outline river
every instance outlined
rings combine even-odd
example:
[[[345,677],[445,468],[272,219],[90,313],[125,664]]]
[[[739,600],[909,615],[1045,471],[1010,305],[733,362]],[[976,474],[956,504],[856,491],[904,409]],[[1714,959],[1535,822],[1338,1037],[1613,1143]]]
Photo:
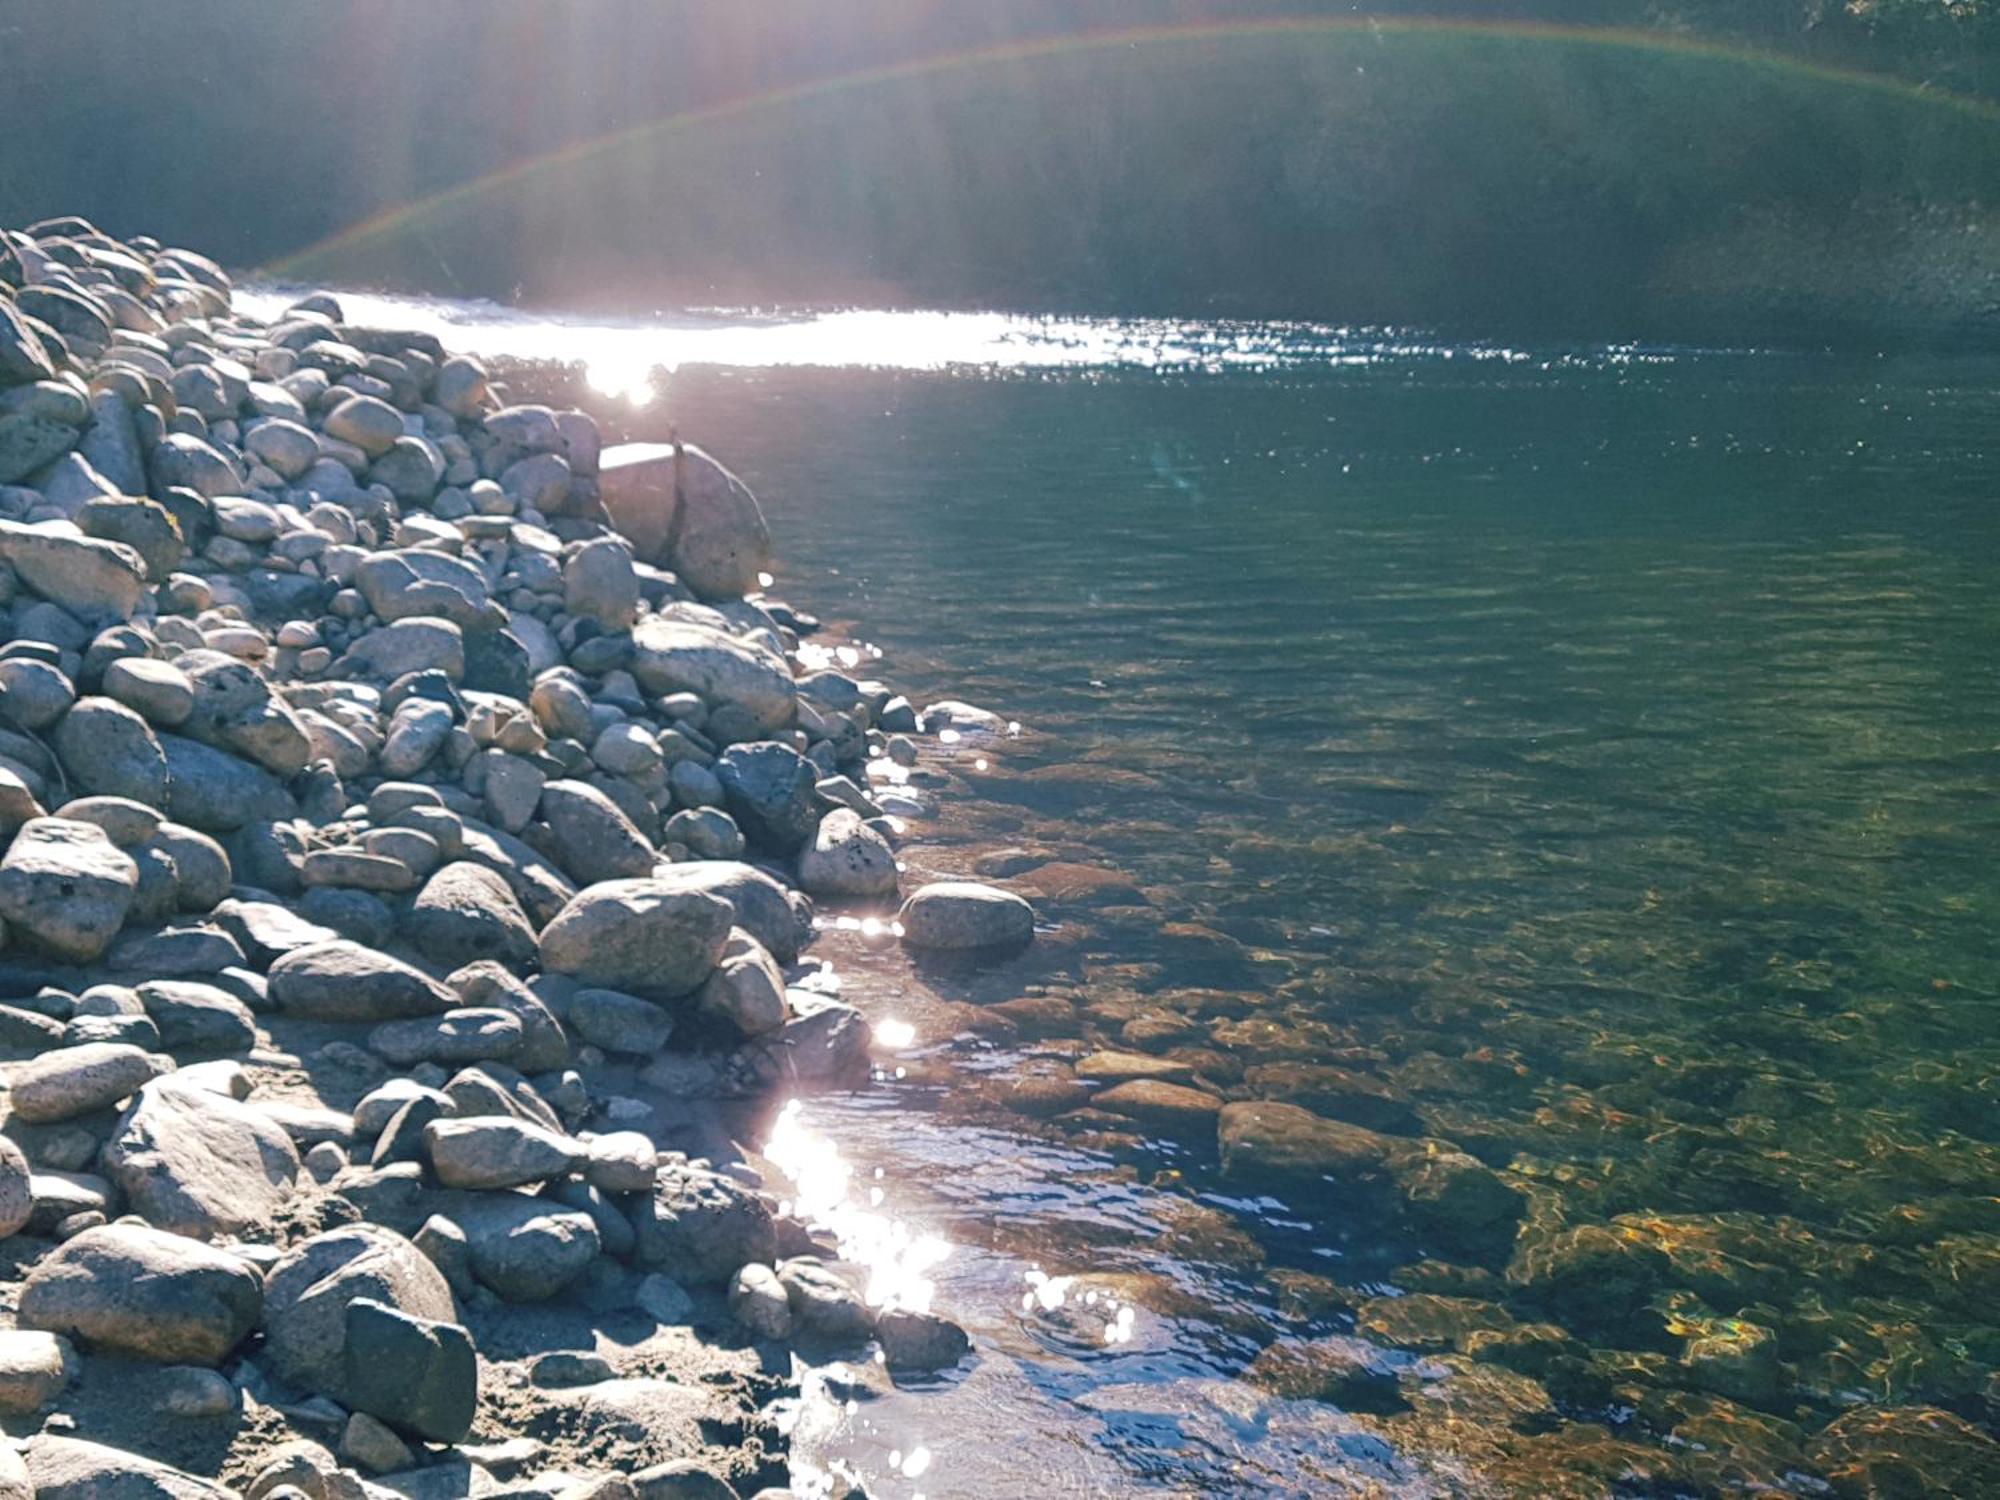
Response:
[[[1307,325],[1117,324],[960,315],[694,316],[589,325],[461,304],[381,302],[348,315],[435,326],[453,347],[578,364],[517,375],[516,395],[586,399],[615,433],[699,441],[753,485],[778,539],[774,594],[827,622],[814,646],[925,699],[966,698],[1012,720],[1013,733],[934,746],[898,799],[909,882],[940,873],[1002,879],[1036,899],[1043,930],[1023,958],[973,969],[914,969],[879,924],[833,918],[809,958],[876,1022],[884,1060],[868,1090],[797,1101],[769,1152],[877,1275],[919,1283],[975,1336],[977,1359],[934,1387],[897,1390],[869,1371],[812,1370],[794,1420],[800,1476],[851,1471],[879,1496],[1814,1493],[1845,1454],[1887,1451],[1938,1483],[1963,1435],[1918,1406],[1990,1426],[2000,1387],[2000,1108],[2000,798],[2000,361],[1677,348],[1486,348]],[[1498,1227],[1366,1212],[1336,1190],[1270,1195],[1225,1178],[1201,1122],[1079,1109],[1086,1077],[1131,1077],[1132,1054],[1211,1094],[1279,1099],[1483,1164],[1511,1196]]]

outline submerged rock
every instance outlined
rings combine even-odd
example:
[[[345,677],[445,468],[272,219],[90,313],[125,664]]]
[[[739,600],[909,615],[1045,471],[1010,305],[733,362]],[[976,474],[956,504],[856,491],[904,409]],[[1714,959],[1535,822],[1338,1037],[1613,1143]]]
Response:
[[[951,950],[1002,949],[1023,946],[1033,938],[1034,910],[1023,898],[987,885],[962,881],[943,881],[923,885],[906,900],[899,915],[905,944],[918,949]]]

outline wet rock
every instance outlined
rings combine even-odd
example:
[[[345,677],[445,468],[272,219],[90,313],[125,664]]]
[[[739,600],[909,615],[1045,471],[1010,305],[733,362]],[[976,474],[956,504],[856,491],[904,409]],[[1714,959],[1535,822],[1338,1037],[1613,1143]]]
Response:
[[[171,1076],[146,1085],[119,1123],[103,1152],[104,1173],[124,1190],[134,1210],[159,1227],[205,1240],[244,1229],[275,1214],[290,1195],[301,1167],[296,1148],[284,1130],[260,1112],[224,1095]]]
[[[1297,1191],[1339,1191],[1349,1204],[1373,1199],[1388,1186],[1391,1140],[1357,1126],[1321,1118],[1295,1106],[1269,1101],[1247,1101],[1224,1105],[1218,1116],[1218,1144],[1225,1177]]]
[[[958,1363],[970,1350],[970,1340],[958,1325],[936,1314],[905,1309],[883,1311],[876,1320],[876,1337],[890,1369],[926,1372],[948,1368]]]
[[[1119,1115],[1170,1134],[1192,1137],[1214,1130],[1223,1104],[1222,1098],[1198,1089],[1156,1080],[1134,1080],[1114,1085],[1091,1098],[1091,1107]]]
[[[18,1315],[20,1326],[60,1334],[95,1347],[167,1363],[218,1364],[257,1325],[264,1308],[263,1288],[255,1271],[239,1257],[185,1237],[141,1225],[122,1223],[87,1229],[49,1253],[30,1272],[21,1293]]]
[[[458,966],[486,958],[519,965],[533,960],[539,950],[533,928],[505,879],[482,865],[462,861],[445,865],[423,886],[403,924],[412,944],[426,957],[440,964]]]
[[[44,816],[22,824],[0,864],[0,912],[12,936],[70,962],[89,963],[109,946],[130,909],[138,882],[138,867],[128,855],[117,849],[96,825]]]
[[[697,989],[721,956],[731,926],[732,910],[727,901],[668,879],[614,880],[586,887],[571,900],[541,934],[542,958],[545,971],[570,975],[587,986],[616,989],[644,996],[673,997]]]
[[[359,1298],[346,1306],[344,1358],[346,1403],[421,1439],[446,1443],[458,1443],[469,1433],[477,1407],[478,1365],[473,1343],[465,1329],[455,1323],[426,1319],[370,1298]]]
[[[1361,1339],[1333,1336],[1309,1341],[1280,1341],[1262,1350],[1246,1372],[1246,1379],[1287,1399],[1320,1401],[1350,1412],[1388,1416],[1410,1409],[1400,1389],[1399,1373],[1412,1365],[1408,1356],[1395,1356]]]
[[[776,1259],[776,1229],[768,1206],[760,1195],[737,1180],[686,1162],[662,1161],[653,1193],[634,1206],[635,1262],[644,1269],[659,1271],[685,1287],[725,1285],[740,1267],[751,1262],[770,1263]]]
[[[728,1304],[731,1315],[755,1339],[783,1340],[789,1337],[792,1330],[792,1316],[786,1291],[769,1265],[754,1262],[742,1266],[731,1279],[728,1294]]]
[[[1003,949],[1024,945],[1033,938],[1034,913],[1027,901],[1006,891],[973,882],[947,881],[923,885],[906,900],[899,915],[905,944],[920,950],[960,950]]]
[[[272,1267],[265,1280],[265,1352],[275,1373],[290,1383],[343,1401],[346,1389],[347,1306],[364,1298],[430,1323],[454,1323],[457,1316],[450,1289],[438,1269],[408,1239],[381,1225],[357,1224],[319,1234],[292,1249]]]
[[[268,976],[272,1002],[280,1009],[297,1017],[325,1021],[376,1021],[436,1015],[457,1007],[455,995],[412,967],[375,950],[344,940],[294,949],[273,963]]]
[[[435,1120],[425,1128],[425,1149],[439,1180],[449,1187],[492,1190],[534,1184],[575,1170],[587,1157],[579,1142],[528,1122],[507,1116],[477,1116]]]
[[[1965,1496],[2000,1493],[2000,1443],[1960,1417],[1938,1408],[1864,1406],[1843,1414],[1814,1437],[1807,1450],[1810,1465],[1825,1476],[1841,1500],[1886,1500],[1890,1497]]]

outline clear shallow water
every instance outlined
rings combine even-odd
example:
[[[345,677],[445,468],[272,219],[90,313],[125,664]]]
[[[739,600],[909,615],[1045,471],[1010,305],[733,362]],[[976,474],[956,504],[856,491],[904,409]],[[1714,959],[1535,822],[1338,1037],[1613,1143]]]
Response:
[[[851,1204],[949,1248],[920,1274],[981,1344],[971,1371],[923,1392],[818,1376],[800,1428],[803,1460],[851,1464],[878,1495],[1823,1492],[1822,1477],[1893,1454],[1921,1493],[1960,1489],[2000,1388],[2000,1118],[1994,1081],[2000,954],[1999,364],[1675,351],[1517,351],[1475,359],[1392,337],[1358,351],[1316,331],[1257,330],[1258,361],[1125,359],[1144,329],[1086,329],[1087,358],[918,369],[865,341],[846,356],[714,364],[592,384],[654,397],[598,409],[634,437],[679,430],[723,455],[758,489],[781,547],[777,593],[885,654],[870,667],[921,697],[967,697],[1022,722],[1020,738],[938,749],[905,857],[913,876],[975,871],[1034,893],[1048,929],[1023,959],[974,972],[914,970],[885,938],[832,929],[814,949],[846,996],[908,1029],[865,1094],[802,1101],[788,1161],[823,1180],[837,1151]],[[1015,1086],[1106,1048],[1154,1055],[1229,1097],[1279,1096],[1404,1137],[1452,1141],[1520,1194],[1520,1223],[1497,1238],[1382,1221],[1331,1190],[1268,1198],[1218,1175],[1212,1131],[1073,1115]],[[1939,1408],[1951,1418],[1853,1415],[1866,1406]]]

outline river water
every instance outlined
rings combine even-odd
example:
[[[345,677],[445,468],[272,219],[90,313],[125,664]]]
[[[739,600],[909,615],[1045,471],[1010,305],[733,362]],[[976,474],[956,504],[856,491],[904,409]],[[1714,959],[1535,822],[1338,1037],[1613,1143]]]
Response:
[[[862,913],[832,914],[809,983],[839,990],[878,1022],[882,1068],[864,1092],[797,1101],[769,1153],[875,1273],[968,1325],[978,1357],[950,1379],[900,1391],[872,1370],[815,1369],[795,1416],[799,1475],[858,1474],[872,1496],[1822,1493],[1896,1478],[1932,1494],[1973,1483],[2000,1401],[2000,1030],[2000,362],[1682,349],[1490,349],[1306,326],[1083,323],[917,314],[665,319],[597,327],[426,303],[349,312],[434,324],[453,346],[580,363],[517,378],[518,393],[586,399],[616,433],[695,439],[736,467],[762,499],[778,544],[775,594],[827,622],[814,644],[925,699],[966,698],[1014,720],[1018,733],[933,744],[900,799],[910,881],[942,873],[1001,879],[1036,899],[1043,931],[1019,960],[969,969],[917,969]],[[1275,1194],[1220,1173],[1212,1119],[1083,1108],[1092,1084],[1148,1070],[1226,1098],[1272,1098],[1483,1163],[1506,1193],[1498,1223],[1366,1210],[1334,1185]]]

